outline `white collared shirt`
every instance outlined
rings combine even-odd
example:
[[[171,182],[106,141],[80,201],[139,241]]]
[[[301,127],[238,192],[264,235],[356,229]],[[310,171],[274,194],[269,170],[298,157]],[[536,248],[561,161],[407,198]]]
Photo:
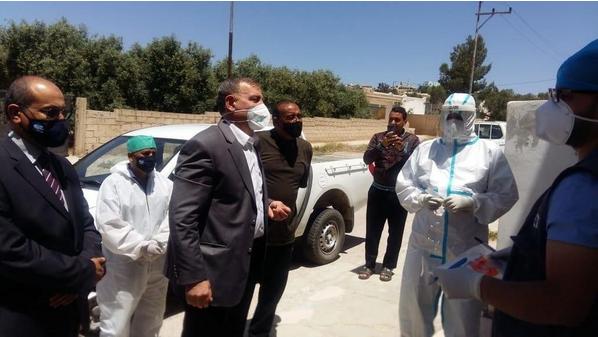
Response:
[[[254,145],[255,139],[248,135],[231,122],[230,126],[233,134],[242,147],[251,176],[255,198],[257,213],[255,224],[254,238],[258,238],[264,235],[264,222],[263,183],[262,174],[259,165],[257,154]]]
[[[37,159],[41,154],[42,150],[37,147],[19,136],[18,134],[13,131],[8,132],[8,136],[17,146],[24,154],[29,160],[40,174],[43,176],[42,172],[37,163]],[[62,195],[63,205],[68,212],[68,206],[64,192],[61,185],[60,191]]]

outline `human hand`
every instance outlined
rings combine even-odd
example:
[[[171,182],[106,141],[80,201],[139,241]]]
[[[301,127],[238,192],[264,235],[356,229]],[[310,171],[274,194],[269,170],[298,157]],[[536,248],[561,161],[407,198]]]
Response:
[[[291,209],[283,203],[280,201],[273,201],[269,204],[268,211],[268,217],[272,220],[276,221],[280,221],[286,219],[289,215],[291,213]]]
[[[155,240],[148,240],[150,241],[146,241],[145,245],[141,248],[142,258],[148,261],[152,261],[154,260],[165,253],[165,250],[160,243],[159,243]]]
[[[147,247],[147,253],[151,256],[161,255],[165,253],[165,251],[161,244],[158,242],[154,240],[151,240]]]
[[[400,138],[392,131],[390,131],[386,133],[382,141],[382,145],[385,147],[387,147],[392,144],[398,141],[400,141]]]
[[[440,197],[431,195],[432,194],[422,193],[418,198],[419,203],[424,207],[425,207],[433,211],[437,210],[443,203],[444,199]]]
[[[438,278],[438,281],[444,293],[447,298],[458,298],[462,299],[473,298],[481,300],[480,288],[480,284],[484,274],[475,271],[468,266],[468,264],[464,264],[463,266],[451,269],[437,268],[433,270],[434,275]]]
[[[474,201],[472,197],[466,196],[455,195],[451,195],[444,200],[444,207],[452,213],[462,212],[469,211],[473,211],[474,205]]]
[[[403,151],[404,149],[404,143],[399,137],[393,144],[392,142],[392,146],[399,151]]]
[[[49,305],[53,308],[57,308],[61,306],[65,306],[70,304],[77,299],[78,295],[76,294],[65,294],[60,293],[53,295],[49,300]]]
[[[94,257],[90,260],[94,263],[95,269],[96,283],[100,281],[104,276],[106,272],[105,265],[106,260],[105,257]]]
[[[206,280],[201,282],[191,285],[186,286],[185,296],[187,304],[200,309],[207,308],[213,300],[212,292],[211,287],[209,280]]]
[[[511,249],[512,251],[513,246],[509,246],[509,247],[498,250],[491,253],[488,256],[493,259],[498,260],[502,260],[507,261],[509,258],[511,254]]]

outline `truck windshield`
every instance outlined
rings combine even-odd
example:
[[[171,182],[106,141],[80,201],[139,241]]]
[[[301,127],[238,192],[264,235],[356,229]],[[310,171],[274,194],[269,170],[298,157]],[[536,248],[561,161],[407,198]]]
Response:
[[[128,160],[127,154],[126,143],[129,137],[125,136],[120,136],[113,139],[87,155],[78,161],[74,166],[82,183],[89,186],[99,187],[103,181],[110,173],[111,167],[120,162]],[[156,168],[159,172],[173,158],[185,141],[177,139],[155,138],[157,147],[156,156]]]

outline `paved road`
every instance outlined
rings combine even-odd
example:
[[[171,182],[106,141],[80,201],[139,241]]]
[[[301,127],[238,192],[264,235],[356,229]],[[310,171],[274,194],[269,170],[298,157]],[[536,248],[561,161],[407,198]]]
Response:
[[[379,337],[399,336],[398,311],[400,280],[400,271],[405,258],[404,249],[400,252],[398,272],[390,282],[381,282],[376,274],[367,280],[358,280],[356,271],[364,262],[365,208],[356,211],[354,231],[347,236],[344,250],[336,261],[324,266],[310,266],[300,261],[296,262],[291,271],[287,287],[277,311],[276,326],[270,337]],[[182,312],[165,319],[161,332],[162,337],[179,337],[182,324]],[[406,247],[413,215],[409,215],[402,247]],[[386,246],[386,233],[382,237],[380,251]],[[255,304],[255,296],[250,313],[252,315]],[[379,256],[380,262],[383,256]]]

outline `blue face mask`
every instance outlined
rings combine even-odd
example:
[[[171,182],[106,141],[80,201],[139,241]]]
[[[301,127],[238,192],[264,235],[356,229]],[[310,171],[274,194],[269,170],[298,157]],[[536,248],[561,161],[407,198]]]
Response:
[[[150,156],[148,157],[142,157],[137,159],[136,163],[137,167],[146,173],[149,173],[153,171],[156,165],[156,161],[154,156]]]
[[[64,144],[69,135],[69,131],[65,120],[53,120],[49,121],[29,119],[30,123],[29,122],[28,132],[33,139],[42,146],[49,147],[56,147]]]

